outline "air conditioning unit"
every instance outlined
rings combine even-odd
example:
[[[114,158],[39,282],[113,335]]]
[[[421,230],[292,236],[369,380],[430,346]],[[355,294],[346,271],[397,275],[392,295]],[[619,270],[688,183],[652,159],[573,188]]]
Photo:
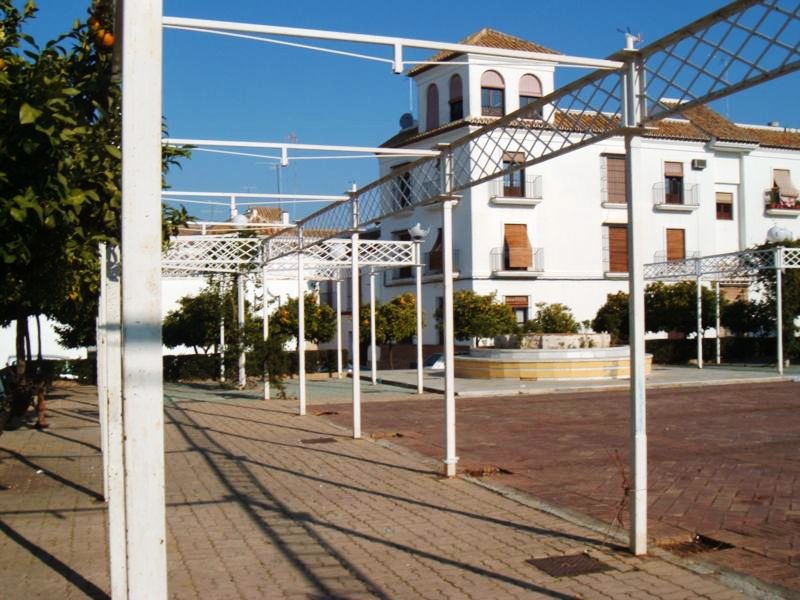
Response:
[[[704,159],[692,159],[691,164],[691,168],[694,170],[704,170],[707,166],[707,161]]]

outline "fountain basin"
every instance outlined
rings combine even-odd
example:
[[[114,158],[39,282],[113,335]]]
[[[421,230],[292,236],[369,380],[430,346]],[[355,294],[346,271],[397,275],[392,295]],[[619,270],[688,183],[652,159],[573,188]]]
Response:
[[[455,377],[482,379],[517,379],[530,380],[549,379],[553,380],[566,379],[622,379],[630,377],[630,353],[628,346],[605,348],[524,349],[476,348],[471,350],[469,356],[455,356]],[[645,356],[645,372],[650,373],[652,366],[652,355]]]

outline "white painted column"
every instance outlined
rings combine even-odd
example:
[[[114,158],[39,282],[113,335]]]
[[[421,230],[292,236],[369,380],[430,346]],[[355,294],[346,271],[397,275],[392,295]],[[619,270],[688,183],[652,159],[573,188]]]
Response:
[[[120,269],[118,251],[113,247],[107,247],[105,259],[105,287],[103,298],[105,317],[106,356],[105,380],[108,423],[108,471],[107,478],[108,526],[111,592],[113,598],[128,598],[128,586],[126,506],[125,455],[123,419],[121,365],[121,324]]]
[[[416,297],[415,301],[416,309],[416,327],[417,375],[417,390],[418,394],[422,394],[424,389],[423,380],[423,323],[422,314],[422,274],[421,251],[421,242],[417,241],[414,246],[415,250],[416,274]]]
[[[456,475],[458,458],[456,451],[455,389],[454,376],[454,328],[453,305],[453,267],[452,244],[452,216],[453,200],[445,200],[442,205],[443,226],[442,230],[443,248],[443,292],[444,326],[445,391],[445,437],[446,455],[444,460],[446,477],[452,477]]]
[[[360,286],[359,243],[359,235],[358,198],[353,194],[352,199],[353,233],[351,237],[351,294],[352,300],[351,304],[352,334],[352,387],[353,439],[361,439],[361,399],[360,376],[360,308],[359,304]]]
[[[164,600],[168,597],[165,522],[163,387],[161,323],[161,286],[162,218],[161,198],[162,74],[162,0],[129,0],[122,4],[122,213],[121,226],[122,288],[122,399],[124,422],[124,455],[127,544],[127,594],[117,598]]]
[[[224,307],[221,310],[220,320],[219,343],[220,369],[219,379],[222,384],[226,381],[225,370],[225,340]]]
[[[699,274],[696,277],[696,333],[697,363],[699,369],[703,369],[703,332],[704,332],[702,320],[702,280]],[[699,269],[699,261],[695,261],[697,271]]]
[[[298,363],[298,383],[299,415],[306,415],[306,373],[305,350],[305,289],[306,285],[304,273],[303,233],[302,228],[298,228],[298,252],[297,275],[298,297],[298,326],[297,341]]]
[[[340,380],[342,377],[343,371],[342,348],[342,311],[341,296],[342,290],[341,279],[336,279],[336,323],[337,353],[337,375]]]
[[[715,280],[715,328],[716,332],[715,347],[715,361],[717,365],[721,365],[721,341],[720,332],[721,326],[720,303],[720,287],[719,280]]]
[[[96,323],[96,358],[98,405],[98,415],[100,430],[103,483],[103,497],[108,502],[108,393],[106,381],[106,371],[108,366],[107,343],[106,294],[107,280],[106,256],[107,252],[105,243],[100,243],[98,249],[100,272],[100,289],[98,305],[98,313]]]
[[[633,479],[630,491],[631,528],[630,537],[630,550],[637,555],[645,554],[647,550],[647,444],[646,427],[645,348],[643,248],[645,235],[644,226],[646,219],[646,198],[637,195],[636,179],[642,171],[641,140],[631,135],[626,135],[626,174],[628,198],[628,220],[629,224],[628,241],[629,265],[629,328],[631,371],[630,400],[631,422],[631,471]]]
[[[370,330],[371,364],[371,381],[372,385],[377,385],[377,358],[376,335],[376,324],[375,320],[376,316],[375,297],[375,274],[374,269],[370,269]]]
[[[782,336],[783,328],[782,317],[783,313],[782,300],[782,281],[783,259],[783,253],[782,248],[775,248],[774,261],[776,272],[776,332],[777,354],[777,370],[778,374],[783,375],[784,369],[784,362],[783,341]]]
[[[237,275],[237,311],[238,327],[239,331],[238,340],[240,346],[238,360],[238,388],[243,389],[246,385],[246,356],[244,347],[245,345],[245,323],[246,319],[245,312],[245,286],[244,275]]]
[[[262,325],[263,340],[265,343],[268,339],[269,331],[269,313],[267,268],[266,263],[262,268],[262,292],[263,296],[262,309]],[[270,399],[270,389],[269,372],[265,364],[263,397],[266,401]]]

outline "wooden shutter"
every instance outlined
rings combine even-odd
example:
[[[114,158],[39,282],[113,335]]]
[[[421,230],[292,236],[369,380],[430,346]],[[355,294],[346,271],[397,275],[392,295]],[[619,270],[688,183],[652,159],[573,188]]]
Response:
[[[716,192],[715,196],[716,202],[716,218],[719,220],[733,220],[733,194],[729,192]]]
[[[667,260],[681,260],[685,258],[685,229],[666,229],[667,247]]]
[[[683,163],[679,162],[664,162],[664,171],[665,177],[683,177]]]
[[[505,224],[505,242],[508,260],[508,269],[526,269],[531,267],[533,263],[533,256],[532,249],[527,232],[527,226],[524,224]]]
[[[509,306],[513,308],[528,308],[528,296],[505,296],[505,303]]]
[[[626,203],[627,194],[626,193],[626,178],[625,155],[606,155],[607,187],[607,201],[610,203]]]
[[[628,272],[628,230],[626,225],[608,225],[609,251],[609,271],[614,272],[623,273]]]

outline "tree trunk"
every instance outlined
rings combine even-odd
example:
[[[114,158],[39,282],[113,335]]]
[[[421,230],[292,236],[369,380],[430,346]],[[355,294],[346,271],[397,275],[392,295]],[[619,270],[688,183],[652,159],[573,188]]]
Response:
[[[388,359],[390,371],[394,369],[393,358],[393,350],[394,344],[389,344],[388,347]]]
[[[43,360],[42,347],[42,337],[41,330],[40,315],[36,315],[37,339],[37,358],[40,362]]]
[[[26,317],[25,322],[25,329],[24,334],[26,354],[26,359],[29,364],[32,360],[32,352],[31,345],[30,332],[28,326],[28,321]]]

